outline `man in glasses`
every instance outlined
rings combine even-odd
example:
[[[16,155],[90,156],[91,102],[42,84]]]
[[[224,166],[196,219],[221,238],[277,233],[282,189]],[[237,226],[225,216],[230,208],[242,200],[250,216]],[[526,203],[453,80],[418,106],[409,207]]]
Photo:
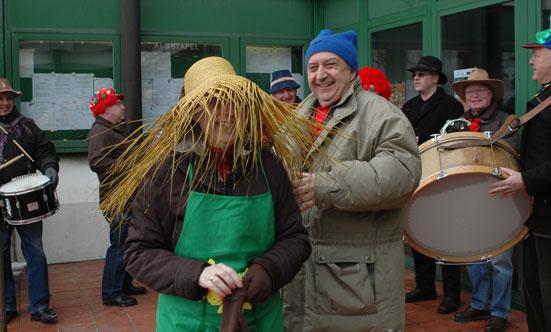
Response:
[[[430,139],[432,134],[437,134],[448,119],[456,119],[462,116],[464,112],[462,104],[438,86],[447,83],[447,77],[442,71],[442,61],[432,56],[422,56],[416,65],[408,69],[412,74],[415,90],[420,94],[405,103],[402,109],[410,121],[414,129],[419,145]],[[413,290],[406,294],[406,302],[415,302],[436,299],[435,280],[436,265],[434,259],[425,256],[412,248],[414,262],[416,286]],[[460,276],[460,267],[456,265],[442,265],[442,272],[444,297],[437,311],[442,314],[448,314],[456,311],[460,305],[460,293],[461,289]]]

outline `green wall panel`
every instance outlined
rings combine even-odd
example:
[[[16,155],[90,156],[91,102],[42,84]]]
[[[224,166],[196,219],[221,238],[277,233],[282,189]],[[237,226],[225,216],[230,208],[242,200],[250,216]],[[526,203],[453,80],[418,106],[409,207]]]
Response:
[[[249,36],[262,35],[297,38],[309,38],[312,34],[312,0],[279,0],[261,1],[239,0],[189,0],[185,1],[179,0],[141,0],[141,18],[142,30],[144,34],[161,32],[172,33],[179,31],[184,31],[188,34],[199,34],[203,35],[210,34],[245,34]]]
[[[407,11],[414,8],[421,7],[426,5],[426,0],[368,0],[368,9],[369,19],[377,18],[396,13]]]
[[[7,7],[7,17],[9,26],[8,30],[14,31],[18,31],[34,29],[46,29],[50,31],[55,29],[70,30],[74,32],[81,30],[92,30],[119,29],[120,12],[118,0],[96,0],[92,1],[84,0],[50,0],[46,1],[26,0],[5,0]]]
[[[324,5],[324,28],[328,28],[337,30],[353,25],[359,24],[361,19],[360,0],[349,0],[345,1],[339,0],[325,0]]]

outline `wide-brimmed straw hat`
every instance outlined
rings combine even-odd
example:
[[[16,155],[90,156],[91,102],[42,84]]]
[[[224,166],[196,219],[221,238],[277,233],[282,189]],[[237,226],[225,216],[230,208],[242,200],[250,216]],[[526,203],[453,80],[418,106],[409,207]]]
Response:
[[[4,78],[0,78],[0,93],[7,92],[12,92],[15,96],[16,97],[20,97],[22,93],[20,92],[22,91],[17,91],[13,89],[8,79]]]
[[[215,153],[232,154],[233,163],[230,167],[232,172],[243,171],[243,176],[247,176],[261,164],[253,151],[268,150],[284,164],[290,179],[295,180],[305,164],[309,168],[318,161],[305,158],[315,141],[311,133],[315,121],[297,112],[294,106],[277,100],[261,89],[258,85],[246,78],[236,74],[234,68],[226,59],[219,57],[207,57],[196,62],[189,68],[184,77],[184,86],[185,94],[172,109],[157,119],[133,140],[133,148],[127,150],[119,158],[118,168],[110,170],[106,184],[112,188],[106,200],[102,201],[100,208],[110,215],[119,215],[126,207],[124,203],[129,200],[148,174],[153,178],[166,175],[160,173],[161,160],[171,161],[175,167],[183,158],[193,158],[196,169],[201,169],[201,178],[196,178],[193,184],[208,183],[207,177],[217,172]],[[225,123],[224,130],[232,132],[233,144],[217,147],[214,140],[221,138],[216,134],[221,112],[231,106],[231,121]]]
[[[502,80],[496,79],[490,79],[487,71],[481,68],[477,68],[471,72],[466,80],[455,82],[452,85],[455,92],[461,99],[461,100],[465,101],[465,89],[467,85],[476,83],[486,85],[492,90],[493,94],[493,101],[499,101],[503,97],[504,89],[504,84]]]

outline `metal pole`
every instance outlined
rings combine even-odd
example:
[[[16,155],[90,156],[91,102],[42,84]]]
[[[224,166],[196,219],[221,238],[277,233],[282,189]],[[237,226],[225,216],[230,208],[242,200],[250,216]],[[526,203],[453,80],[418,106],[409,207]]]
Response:
[[[127,121],[142,120],[141,70],[141,43],[140,4],[140,0],[120,0],[120,34],[121,50],[120,54],[121,62],[121,89],[126,98],[124,103],[127,110],[125,114]],[[132,122],[131,129],[134,130],[141,125],[141,121],[137,122]]]

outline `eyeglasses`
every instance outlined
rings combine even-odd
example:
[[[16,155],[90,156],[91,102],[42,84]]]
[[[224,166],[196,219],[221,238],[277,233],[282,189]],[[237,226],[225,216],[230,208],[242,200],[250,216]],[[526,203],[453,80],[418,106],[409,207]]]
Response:
[[[482,94],[484,92],[489,90],[489,88],[478,88],[480,89],[465,90],[465,95],[469,96],[475,94]]]
[[[411,76],[413,79],[417,76],[419,76],[421,78],[425,76],[426,75],[432,75],[432,74],[420,72],[416,73],[412,73]]]

